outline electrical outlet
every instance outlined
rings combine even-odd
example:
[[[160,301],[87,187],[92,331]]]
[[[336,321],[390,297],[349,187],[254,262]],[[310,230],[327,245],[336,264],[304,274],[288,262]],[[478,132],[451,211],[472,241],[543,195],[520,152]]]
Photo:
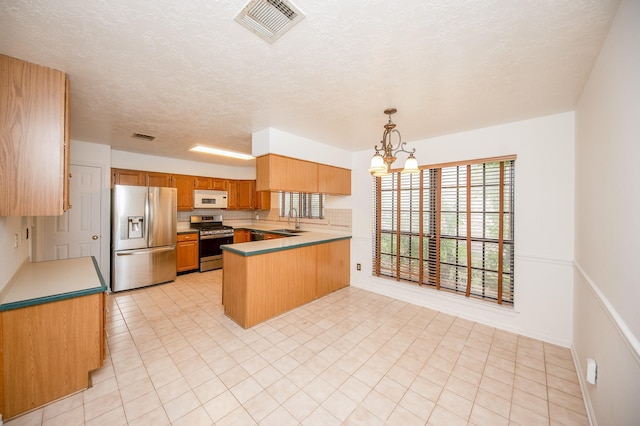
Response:
[[[361,264],[359,263],[356,264],[356,269],[359,271],[361,271]]]
[[[14,234],[14,248],[18,248],[19,246],[20,241],[20,237],[18,233]]]

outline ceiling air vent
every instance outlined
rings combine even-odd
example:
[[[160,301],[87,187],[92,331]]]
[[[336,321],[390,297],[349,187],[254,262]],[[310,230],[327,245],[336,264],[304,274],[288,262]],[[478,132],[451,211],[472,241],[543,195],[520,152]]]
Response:
[[[296,7],[291,4],[281,0],[251,0],[239,14],[235,20],[268,42],[272,43],[301,20],[305,17]]]
[[[133,133],[132,136],[133,138],[140,139],[148,141],[153,141],[155,138],[155,136],[146,135],[146,134],[137,133]]]

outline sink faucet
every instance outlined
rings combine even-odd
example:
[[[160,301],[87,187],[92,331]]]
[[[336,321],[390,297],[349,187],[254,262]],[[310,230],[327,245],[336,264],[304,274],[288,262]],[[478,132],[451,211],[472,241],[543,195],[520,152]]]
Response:
[[[286,223],[290,224],[291,216],[292,216],[292,212],[295,212],[295,229],[298,230],[300,229],[299,218],[298,212],[296,208],[291,208],[289,212],[288,222]]]

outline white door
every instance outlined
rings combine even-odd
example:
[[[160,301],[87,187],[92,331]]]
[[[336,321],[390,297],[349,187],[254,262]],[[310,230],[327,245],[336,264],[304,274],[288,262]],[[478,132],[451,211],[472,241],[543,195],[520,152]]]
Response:
[[[44,218],[43,250],[44,260],[54,260],[90,256],[94,256],[98,264],[101,259],[101,216],[101,167],[96,167],[76,165],[71,164],[70,168],[71,176],[69,184],[70,202],[72,207],[60,216],[50,216]]]

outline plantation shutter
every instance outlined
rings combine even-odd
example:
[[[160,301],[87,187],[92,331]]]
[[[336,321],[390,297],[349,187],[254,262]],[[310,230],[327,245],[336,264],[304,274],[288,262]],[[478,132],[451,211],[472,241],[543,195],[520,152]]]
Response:
[[[375,201],[373,270],[375,275],[431,286],[439,289],[506,304],[513,304],[513,210],[514,158],[499,158],[422,169],[419,174],[407,175],[397,172],[375,179],[374,192]]]

